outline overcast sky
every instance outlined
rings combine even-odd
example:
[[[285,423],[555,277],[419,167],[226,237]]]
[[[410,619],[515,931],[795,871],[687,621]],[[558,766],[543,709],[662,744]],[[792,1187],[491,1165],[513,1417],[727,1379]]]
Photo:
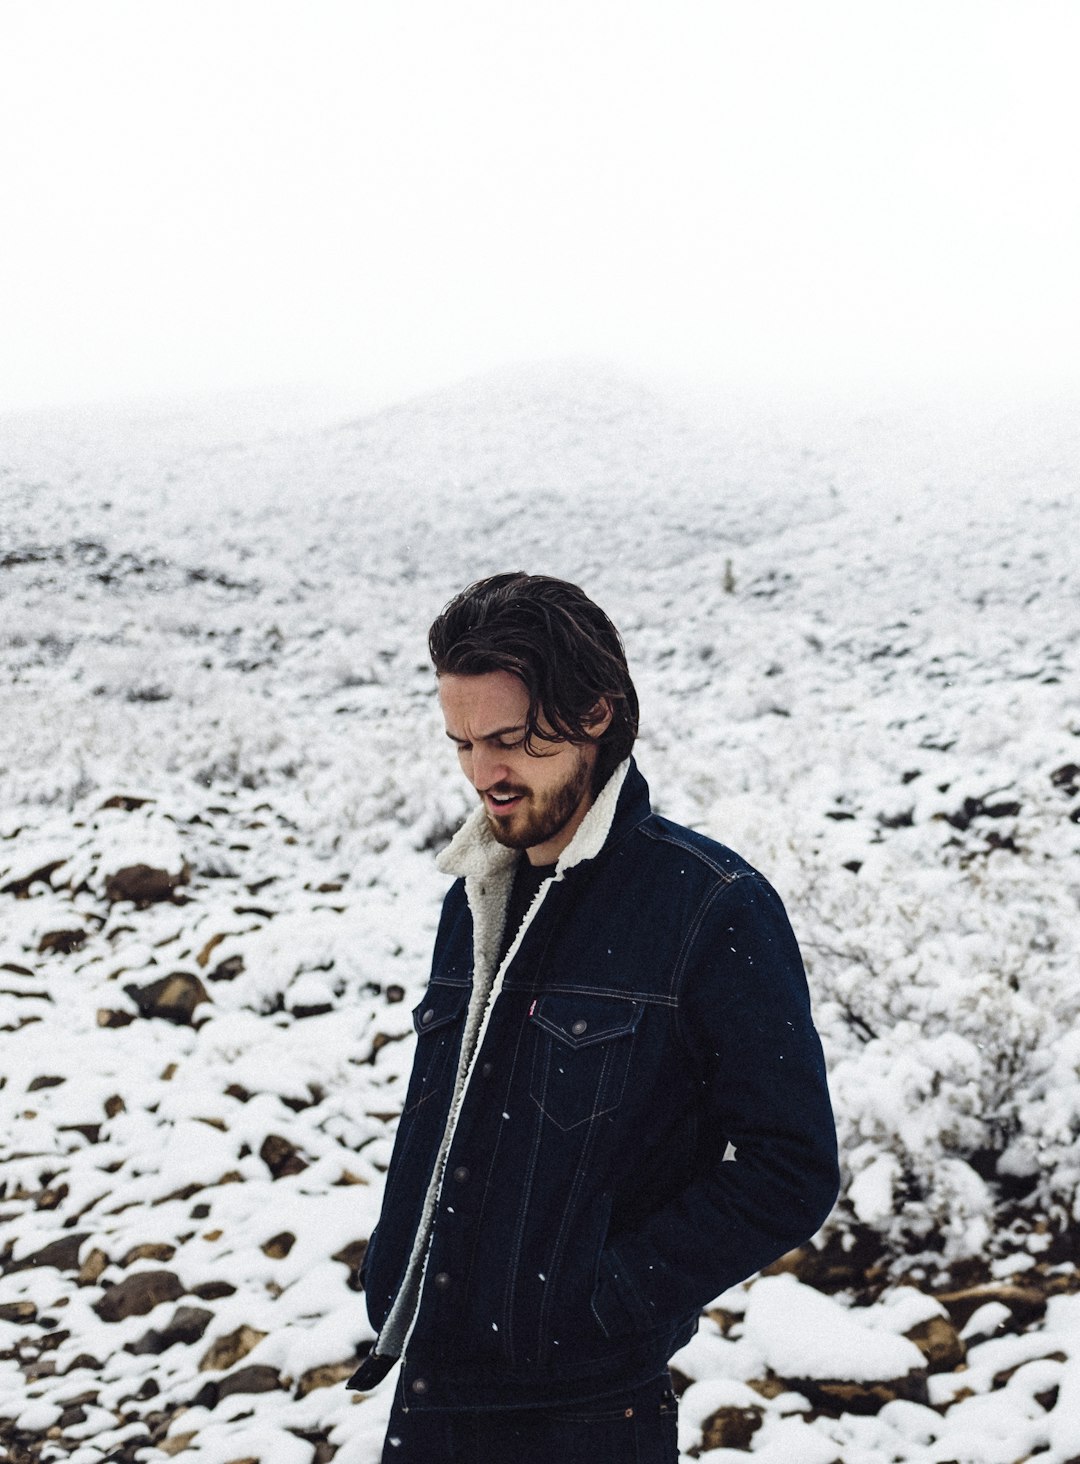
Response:
[[[344,383],[373,404],[505,362],[582,353],[720,380],[796,385],[873,379],[1047,381],[1080,376],[1080,188],[1080,3],[1061,0],[278,0],[0,0],[0,407],[290,382]]]

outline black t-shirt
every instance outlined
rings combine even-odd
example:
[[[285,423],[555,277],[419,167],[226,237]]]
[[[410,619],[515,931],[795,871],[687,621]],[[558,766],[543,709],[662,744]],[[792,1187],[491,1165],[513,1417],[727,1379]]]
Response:
[[[522,921],[534,898],[544,882],[554,874],[557,864],[535,866],[523,855],[519,860],[509,898],[499,954],[499,964],[503,960],[518,931]]]

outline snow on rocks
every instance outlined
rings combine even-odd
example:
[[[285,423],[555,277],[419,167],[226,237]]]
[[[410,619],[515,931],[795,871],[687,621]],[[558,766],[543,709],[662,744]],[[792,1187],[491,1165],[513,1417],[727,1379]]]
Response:
[[[1066,1464],[1078,1447],[1075,1208],[1080,1194],[1080,766],[1075,654],[1075,411],[889,409],[834,415],[729,406],[712,420],[602,371],[556,368],[492,377],[361,420],[299,428],[246,410],[241,424],[83,415],[6,424],[5,541],[0,557],[0,1022],[6,1055],[0,1081],[0,1448],[17,1460],[155,1464],[181,1451],[206,1464],[375,1464],[389,1390],[361,1399],[338,1387],[371,1339],[356,1276],[378,1203],[413,1049],[409,1011],[421,995],[442,890],[432,858],[472,805],[441,736],[423,637],[433,615],[464,582],[507,567],[491,525],[513,522],[516,563],[583,583],[623,629],[644,710],[638,756],[662,811],[726,841],[761,867],[782,892],[803,946],[831,1074],[845,1173],[844,1194],[819,1246],[714,1306],[679,1359],[684,1457],[756,1457],[765,1464],[1013,1464],[1027,1453]]]

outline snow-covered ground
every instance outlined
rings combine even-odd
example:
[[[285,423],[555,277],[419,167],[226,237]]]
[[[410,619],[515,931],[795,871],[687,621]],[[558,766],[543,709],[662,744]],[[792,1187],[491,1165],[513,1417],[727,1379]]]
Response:
[[[1076,403],[834,411],[676,405],[658,390],[582,366],[504,373],[357,420],[278,401],[0,420],[0,1023],[5,1051],[0,1083],[0,1438],[15,1458],[156,1461],[180,1452],[205,1464],[375,1464],[391,1385],[362,1400],[339,1386],[371,1332],[351,1276],[376,1214],[443,882],[431,857],[471,806],[437,716],[424,642],[429,621],[460,586],[498,568],[556,573],[584,585],[622,628],[644,708],[638,756],[660,810],[728,842],[764,870],[783,893],[803,945],[831,1072],[845,1166],[845,1193],[814,1257],[719,1300],[681,1357],[683,1457],[744,1458],[708,1421],[722,1415],[761,1464],[1011,1464],[1033,1453],[1054,1464],[1080,1455],[1080,918],[1080,577]],[[968,1351],[930,1365],[907,1333],[951,1317]],[[165,872],[156,888],[114,878],[137,864]]]

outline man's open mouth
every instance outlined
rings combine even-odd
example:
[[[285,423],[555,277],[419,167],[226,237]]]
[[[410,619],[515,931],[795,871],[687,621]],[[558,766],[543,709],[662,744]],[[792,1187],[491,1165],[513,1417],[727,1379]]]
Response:
[[[496,794],[488,792],[485,796],[485,800],[490,810],[497,813],[505,813],[511,811],[519,805],[525,796],[521,794]]]

